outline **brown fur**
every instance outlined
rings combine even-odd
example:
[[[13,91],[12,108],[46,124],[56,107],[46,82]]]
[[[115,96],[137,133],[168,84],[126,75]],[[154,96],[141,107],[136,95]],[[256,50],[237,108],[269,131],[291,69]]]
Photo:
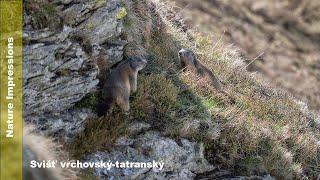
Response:
[[[137,88],[137,79],[138,71],[142,70],[146,66],[147,62],[145,59],[140,58],[136,57],[133,57],[123,62],[122,62],[113,69],[111,71],[108,77],[104,86],[103,92],[103,96],[105,99],[106,107],[107,111],[114,102],[124,111],[127,112],[130,110],[129,102],[130,92],[136,92]],[[103,113],[98,113],[101,115]]]
[[[191,50],[181,49],[179,52],[179,56],[180,62],[182,66],[188,68],[203,78],[208,78],[210,81],[213,87],[219,91],[222,91],[222,87],[220,82],[219,81],[211,71],[198,60],[196,58],[194,54]]]
[[[30,168],[30,161],[35,160],[41,162],[44,160],[46,161],[50,160],[54,161],[57,160],[58,162],[62,161],[67,161],[68,159],[67,155],[62,151],[58,144],[54,143],[52,139],[41,136],[33,132],[34,128],[30,125],[26,125],[23,129],[23,179],[34,180],[41,180],[46,179],[46,180],[69,179],[77,179],[77,172],[69,168],[67,169],[62,169],[57,163],[55,168]]]

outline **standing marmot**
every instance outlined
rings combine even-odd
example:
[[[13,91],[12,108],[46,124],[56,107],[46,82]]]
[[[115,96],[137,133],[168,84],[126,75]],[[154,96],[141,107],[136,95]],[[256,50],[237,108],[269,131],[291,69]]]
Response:
[[[113,69],[111,71],[107,79],[103,89],[103,95],[105,104],[102,110],[100,107],[98,115],[102,115],[106,113],[105,112],[109,110],[111,105],[115,102],[119,106],[120,106],[123,111],[128,112],[130,109],[129,102],[130,92],[135,92],[137,89],[137,79],[138,71],[142,70],[146,66],[147,62],[145,59],[137,57],[132,57],[126,60],[127,61],[122,62]]]
[[[189,69],[198,74],[199,75],[204,78],[208,78],[213,86],[213,87],[219,91],[222,91],[222,87],[220,82],[219,81],[210,70],[206,67],[199,61],[196,58],[194,53],[190,50],[185,49],[181,49],[178,54],[179,54],[179,57],[181,65],[184,67],[191,68]]]

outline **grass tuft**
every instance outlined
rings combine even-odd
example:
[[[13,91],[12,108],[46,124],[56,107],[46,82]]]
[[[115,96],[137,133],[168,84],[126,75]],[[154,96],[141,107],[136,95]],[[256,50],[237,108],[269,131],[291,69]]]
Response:
[[[139,84],[137,93],[134,96],[134,98],[131,104],[133,116],[140,119],[140,118],[148,120],[149,119],[159,119],[169,117],[172,112],[176,109],[177,105],[177,100],[178,90],[173,84],[170,80],[166,79],[164,75],[158,74],[152,75],[140,75],[138,79]]]
[[[127,117],[123,113],[119,113],[119,111],[113,111],[112,114],[105,117],[88,119],[85,124],[85,127],[83,131],[75,137],[73,142],[69,145],[71,150],[71,154],[76,158],[80,158],[84,156],[99,150],[111,150],[114,146],[115,141],[121,136],[126,136],[127,132],[127,128],[129,121]]]
[[[52,3],[51,3],[47,0],[26,0],[24,3],[24,10],[26,14],[30,15],[30,25],[35,29],[41,29],[48,28],[52,30],[62,29],[62,21],[56,10],[56,6]]]

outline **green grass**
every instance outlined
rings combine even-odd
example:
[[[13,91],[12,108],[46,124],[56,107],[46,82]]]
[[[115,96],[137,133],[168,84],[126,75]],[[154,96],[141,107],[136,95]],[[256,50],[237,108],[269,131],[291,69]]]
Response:
[[[204,106],[208,109],[218,108],[219,107],[219,103],[216,101],[210,98],[206,99],[204,99],[203,102]]]
[[[102,99],[102,95],[101,91],[98,91],[87,95],[80,101],[75,104],[75,107],[80,108],[89,108],[95,111],[96,112],[97,112],[97,108],[101,99]]]

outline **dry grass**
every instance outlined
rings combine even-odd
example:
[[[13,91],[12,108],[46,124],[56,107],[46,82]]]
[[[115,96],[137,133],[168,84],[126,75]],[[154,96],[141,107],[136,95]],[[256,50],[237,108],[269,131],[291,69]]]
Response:
[[[222,48],[217,50],[216,42],[212,41],[212,37],[203,35],[189,31],[188,35],[180,31],[168,21],[163,21],[167,23],[167,31],[169,37],[174,37],[173,41],[181,46],[189,48],[195,51],[199,59],[221,78],[227,91],[235,101],[226,101],[224,95],[220,94],[209,88],[201,83],[196,83],[197,79],[193,76],[187,73],[183,73],[179,75],[182,82],[189,86],[198,98],[212,99],[219,105],[206,106],[206,110],[211,113],[211,119],[216,122],[221,126],[221,136],[215,141],[211,142],[207,142],[207,152],[215,151],[215,154],[207,153],[208,157],[212,157],[213,162],[235,168],[239,166],[239,162],[258,159],[260,160],[254,162],[263,166],[273,175],[277,177],[286,179],[306,177],[315,178],[320,173],[319,169],[320,147],[318,143],[320,136],[319,131],[311,126],[315,117],[310,113],[302,111],[295,101],[289,94],[270,88],[262,83],[250,73],[238,68],[232,64],[237,61],[242,61],[239,57],[227,48]],[[242,163],[243,168],[249,165],[246,163]],[[244,173],[250,173],[245,170]]]
[[[68,145],[68,149],[70,148],[71,153],[75,158],[79,158],[89,154],[98,150],[111,150],[115,142],[119,136],[127,136],[127,127],[129,120],[124,114],[119,112],[119,109],[115,109],[109,116],[104,117],[88,119],[86,122],[84,131],[77,135],[72,143]]]
[[[56,7],[57,6],[47,0],[24,0],[23,5],[24,3],[24,11],[27,15],[31,16],[30,17],[28,25],[30,25],[35,29],[41,29],[48,28],[54,31],[55,31],[62,28],[62,20],[57,12]]]
[[[302,111],[294,98],[284,92],[270,88],[264,84],[252,74],[243,69],[241,65],[242,60],[232,48],[225,47],[212,40],[212,36],[206,36],[190,31],[184,32],[166,18],[170,12],[165,4],[158,2],[149,3],[135,1],[127,5],[126,36],[131,38],[125,50],[126,55],[148,55],[148,64],[138,77],[138,92],[132,95],[130,116],[124,116],[117,110],[105,118],[88,121],[85,130],[76,140],[73,149],[77,149],[76,155],[80,157],[96,150],[107,149],[111,148],[116,138],[122,135],[130,136],[126,130],[127,123],[136,119],[142,119],[151,124],[153,128],[158,130],[171,137],[185,137],[200,142],[204,142],[206,147],[206,157],[213,163],[218,164],[222,167],[234,170],[235,174],[257,174],[266,171],[281,179],[287,179],[308,177],[312,179],[316,178],[320,172],[320,148],[318,143],[320,136],[320,132],[311,126],[314,116],[308,112]],[[198,81],[197,77],[187,71],[182,71],[178,61],[177,51],[182,47],[192,49],[200,60],[221,79],[229,96],[217,92],[203,81]],[[150,18],[149,24],[143,23]]]
[[[320,23],[319,14],[320,4],[317,0],[295,1],[278,1],[274,0],[266,1],[242,0],[212,1],[207,0],[201,2],[190,0],[173,0],[182,8],[181,15],[184,16],[189,24],[196,26],[199,31],[210,34],[214,33],[218,36],[212,37],[216,42],[221,36],[223,40],[218,44],[231,43],[239,47],[241,54],[246,61],[250,62],[256,59],[247,69],[251,71],[258,71],[262,74],[264,79],[269,81],[274,85],[286,89],[297,97],[308,103],[311,109],[318,111],[320,106],[320,98],[319,93],[320,82],[319,80],[320,72],[318,71],[320,63],[319,58],[319,32]]]
[[[136,93],[132,102],[132,115],[136,118],[149,120],[151,119],[155,119],[159,120],[171,115],[169,114],[176,108],[177,104],[177,99],[178,89],[173,85],[171,81],[166,79],[163,75],[159,75],[155,74],[156,75],[147,75],[149,76],[141,75],[139,78],[139,87],[137,93]]]

